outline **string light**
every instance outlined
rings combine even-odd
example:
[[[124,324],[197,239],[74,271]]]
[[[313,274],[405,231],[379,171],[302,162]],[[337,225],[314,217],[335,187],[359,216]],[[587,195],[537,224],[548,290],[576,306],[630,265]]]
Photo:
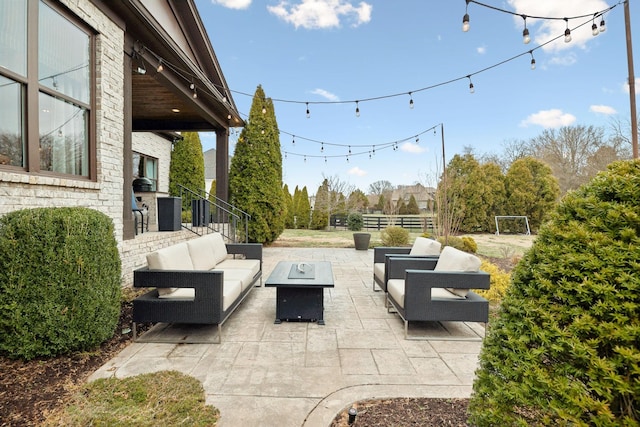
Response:
[[[606,27],[604,17],[604,15],[603,14],[601,20],[600,24],[600,28],[599,29],[600,33],[602,33],[606,31]]]
[[[310,118],[310,115],[309,104],[307,101],[306,106],[306,117],[309,118]]]
[[[597,24],[596,26],[595,19],[597,14],[594,14],[594,16],[592,22],[592,34],[593,36],[597,36],[599,34],[599,30]]]
[[[412,92],[407,93],[409,94],[410,98],[409,104],[409,108],[412,109],[414,108],[414,102],[412,98]]]
[[[324,143],[322,143],[321,146],[320,152],[324,152]]]
[[[468,32],[470,28],[469,20],[470,22],[470,20],[468,12],[468,6],[471,0],[466,0],[466,2],[465,15],[463,16],[462,31],[464,32]]]
[[[566,18],[564,18],[566,22],[566,28],[564,34],[564,39],[565,43],[567,43],[571,42],[572,38],[571,35],[571,31],[569,28],[568,23],[568,19]]]
[[[160,59],[156,70],[157,70],[158,73],[161,73],[164,69],[162,61],[162,59]]]
[[[529,30],[526,25],[526,21],[527,17],[526,15],[522,15],[523,20],[524,20],[523,39],[523,43],[525,44],[529,44],[531,40]]]
[[[475,93],[475,89],[473,84],[471,80],[471,76],[469,74],[467,77],[469,80],[469,90],[471,94]]]
[[[293,135],[292,138],[292,145],[296,146],[295,145],[295,135]]]
[[[356,104],[356,109],[355,111],[356,117],[360,117],[359,101],[356,100],[355,102]]]
[[[266,114],[267,110],[266,111],[266,107],[263,106],[262,110],[262,114]]]
[[[531,56],[531,60],[530,65],[531,70],[535,70],[536,66],[536,62],[534,56],[533,58],[533,53],[534,52],[530,51],[529,52]]]

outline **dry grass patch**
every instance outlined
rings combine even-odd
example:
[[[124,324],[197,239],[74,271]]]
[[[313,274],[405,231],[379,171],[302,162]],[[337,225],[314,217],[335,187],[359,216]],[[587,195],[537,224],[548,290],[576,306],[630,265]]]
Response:
[[[101,379],[87,384],[74,394],[68,405],[56,415],[50,417],[44,425],[51,426],[57,425],[74,426],[103,425],[108,426],[147,426],[170,425],[215,426],[219,417],[219,410],[205,404],[205,394],[202,385],[194,378],[175,371],[162,371],[156,373],[146,374],[120,379],[115,378]]]

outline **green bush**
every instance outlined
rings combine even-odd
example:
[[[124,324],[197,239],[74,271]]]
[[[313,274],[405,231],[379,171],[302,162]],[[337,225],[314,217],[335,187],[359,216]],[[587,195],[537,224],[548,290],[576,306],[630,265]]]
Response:
[[[363,216],[361,213],[355,212],[353,212],[348,215],[346,222],[348,230],[353,231],[359,231],[362,229],[364,221]]]
[[[640,253],[640,160],[612,163],[606,172],[601,172],[591,182],[566,196],[542,226],[533,245],[513,271],[511,285],[507,291],[497,318],[492,324],[484,341],[470,405],[470,423],[479,426],[552,425],[575,426],[640,426]]]
[[[112,336],[120,316],[121,266],[112,220],[98,211],[85,208],[38,208],[11,212],[0,218],[0,338],[0,352],[12,358],[32,359],[41,356],[53,356],[76,350],[91,349]]]
[[[480,270],[490,274],[490,289],[486,290],[479,289],[474,291],[474,292],[490,301],[491,303],[498,304],[502,301],[510,284],[511,277],[510,273],[504,271],[494,264],[483,259]]]
[[[409,231],[401,227],[395,226],[385,227],[381,232],[382,246],[405,246],[409,244]]]
[[[476,253],[477,251],[477,244],[473,238],[468,236],[464,236],[461,238],[462,242],[463,250],[470,253]]]

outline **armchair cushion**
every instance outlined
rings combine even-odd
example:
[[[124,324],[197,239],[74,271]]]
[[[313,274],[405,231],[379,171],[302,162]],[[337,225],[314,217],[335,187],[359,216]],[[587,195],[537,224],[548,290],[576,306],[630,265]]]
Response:
[[[441,244],[436,240],[423,237],[417,237],[409,253],[411,255],[439,255],[441,251]]]
[[[405,291],[405,279],[390,279],[387,283],[387,291],[400,306],[404,309]],[[446,299],[465,299],[465,297],[452,292],[448,289],[442,288],[431,288],[431,300]]]
[[[464,272],[478,272],[482,261],[476,256],[447,245],[442,251],[435,267],[433,271]],[[469,290],[470,289],[452,288],[447,288],[448,291],[465,298]]]

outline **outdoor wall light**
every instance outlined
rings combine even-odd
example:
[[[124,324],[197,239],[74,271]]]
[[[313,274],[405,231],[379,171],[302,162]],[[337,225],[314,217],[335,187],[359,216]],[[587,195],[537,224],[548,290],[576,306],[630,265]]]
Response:
[[[348,423],[349,425],[353,425],[355,423],[357,415],[357,411],[356,408],[352,407],[348,410]]]

